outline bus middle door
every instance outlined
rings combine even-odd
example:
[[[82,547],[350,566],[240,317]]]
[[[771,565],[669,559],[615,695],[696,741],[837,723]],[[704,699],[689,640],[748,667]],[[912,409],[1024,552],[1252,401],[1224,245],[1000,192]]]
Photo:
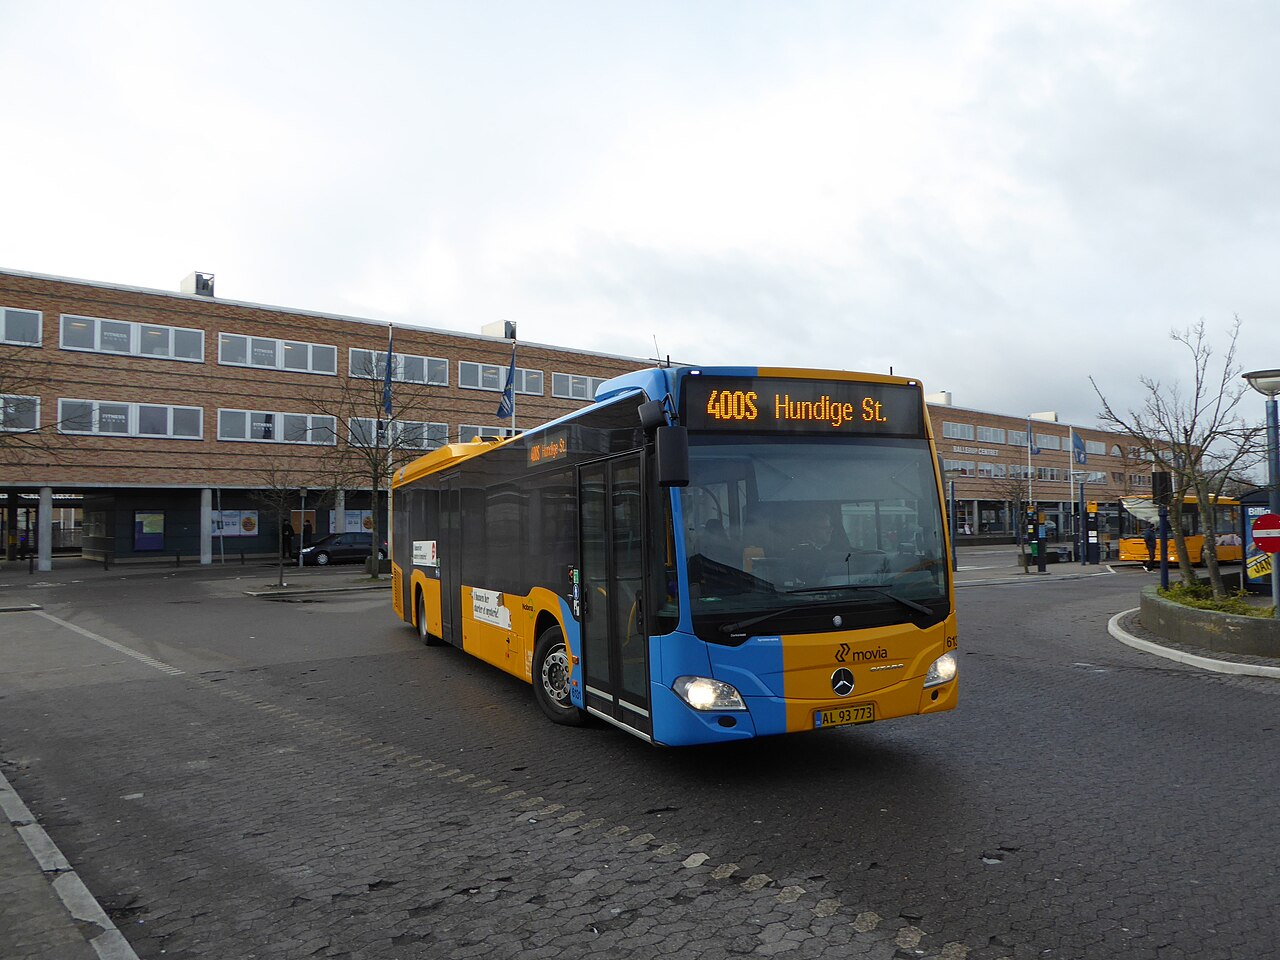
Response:
[[[648,736],[652,733],[649,698],[648,650],[645,603],[642,595],[644,544],[642,455],[637,452],[582,466],[579,472],[581,548],[583,666],[586,704],[590,712]]]

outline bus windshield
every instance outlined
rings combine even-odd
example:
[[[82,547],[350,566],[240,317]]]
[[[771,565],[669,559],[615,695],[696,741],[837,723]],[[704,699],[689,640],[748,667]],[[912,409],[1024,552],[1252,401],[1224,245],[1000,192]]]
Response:
[[[690,483],[680,491],[691,611],[698,636],[729,643],[749,627],[754,634],[829,630],[836,614],[847,628],[911,621],[935,622],[948,612],[943,526],[933,458],[926,440],[865,437],[839,440],[769,436],[694,436],[690,443]]]

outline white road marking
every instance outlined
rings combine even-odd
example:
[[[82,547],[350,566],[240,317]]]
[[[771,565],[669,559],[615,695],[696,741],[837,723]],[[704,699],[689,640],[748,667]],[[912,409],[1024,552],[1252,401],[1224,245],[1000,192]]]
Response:
[[[170,676],[177,676],[184,675],[185,671],[177,668],[64,620],[43,611],[36,611],[36,615],[59,625],[138,661]]]

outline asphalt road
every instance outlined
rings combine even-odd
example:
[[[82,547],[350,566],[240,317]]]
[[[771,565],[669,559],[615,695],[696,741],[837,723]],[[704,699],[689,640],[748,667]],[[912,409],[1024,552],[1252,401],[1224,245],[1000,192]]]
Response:
[[[182,576],[89,581],[22,592],[45,610],[0,617],[0,760],[9,779],[142,957],[697,957],[1258,958],[1280,943],[1276,751],[1280,682],[1206,674],[1130,650],[1107,636],[1107,618],[1136,603],[1137,577],[971,586],[960,590],[962,698],[955,713],[709,749],[658,750],[604,725],[564,730],[544,721],[527,687],[452,649],[423,648],[393,617],[385,594],[335,595],[289,604],[246,598],[244,581]]]

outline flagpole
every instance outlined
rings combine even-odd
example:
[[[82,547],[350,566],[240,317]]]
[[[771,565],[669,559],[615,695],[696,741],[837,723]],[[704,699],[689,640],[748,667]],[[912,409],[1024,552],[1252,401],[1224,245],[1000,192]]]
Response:
[[[1027,431],[1027,479],[1028,493],[1027,510],[1031,512],[1033,500],[1033,494],[1031,464],[1033,437],[1030,417],[1026,421]]]
[[[1074,516],[1074,505],[1075,501],[1074,488],[1074,461],[1075,457],[1074,444],[1074,429],[1069,424],[1068,449],[1069,489],[1070,503],[1068,514],[1069,518]]]

